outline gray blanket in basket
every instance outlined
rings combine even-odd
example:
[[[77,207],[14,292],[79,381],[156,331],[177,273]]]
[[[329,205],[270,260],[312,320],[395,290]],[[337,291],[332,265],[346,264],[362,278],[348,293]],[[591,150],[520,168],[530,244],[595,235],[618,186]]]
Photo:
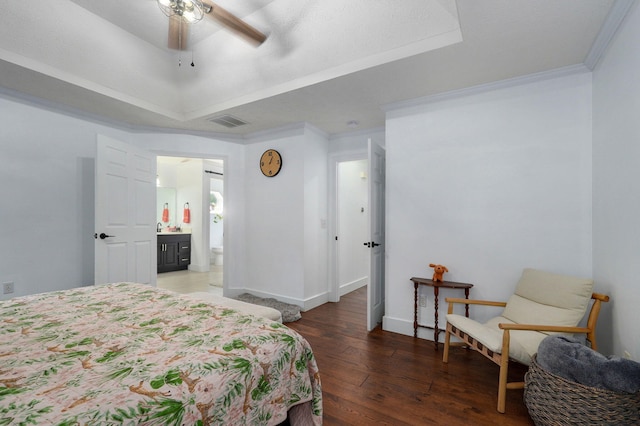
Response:
[[[539,346],[537,356],[537,363],[545,370],[569,380],[591,387],[619,392],[636,393],[640,391],[640,363],[615,356],[607,357],[578,342],[562,336],[549,336],[543,340]]]

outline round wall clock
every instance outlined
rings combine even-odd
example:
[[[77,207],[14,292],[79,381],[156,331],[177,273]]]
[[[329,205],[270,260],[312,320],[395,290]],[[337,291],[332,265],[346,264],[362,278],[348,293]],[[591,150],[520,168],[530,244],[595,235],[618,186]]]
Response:
[[[281,169],[282,165],[282,160],[281,156],[277,150],[271,149],[267,149],[262,155],[260,161],[260,169],[263,174],[268,177],[273,177],[277,175]]]

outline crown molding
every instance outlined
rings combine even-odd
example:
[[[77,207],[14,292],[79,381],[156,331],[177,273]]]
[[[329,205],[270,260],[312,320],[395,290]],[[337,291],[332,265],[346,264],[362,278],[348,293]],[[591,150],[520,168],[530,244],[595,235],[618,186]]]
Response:
[[[328,140],[332,138],[338,138],[355,133],[371,133],[380,129],[359,130],[355,132],[330,135],[309,123],[300,122],[275,128],[243,135],[165,127],[132,125],[124,122],[109,119],[103,116],[94,114],[53,101],[30,95],[0,86],[0,97],[8,100],[62,115],[134,134],[147,134],[151,133],[188,135],[238,144],[250,144],[272,139],[291,136],[301,135],[308,131],[316,134]]]
[[[374,128],[360,129],[348,132],[337,133],[329,135],[329,140],[332,141],[348,138],[363,136],[369,136],[373,134],[380,133],[384,135],[385,131],[385,127],[372,127]]]
[[[547,71],[507,79],[446,92],[389,104],[382,105],[381,109],[388,114],[392,112],[425,105],[469,96],[533,83],[566,76],[590,73],[590,71],[584,64],[578,64]]]
[[[602,27],[591,48],[584,62],[585,66],[590,70],[593,71],[605,53],[611,41],[620,27],[624,19],[635,2],[635,0],[616,0],[609,12]]]

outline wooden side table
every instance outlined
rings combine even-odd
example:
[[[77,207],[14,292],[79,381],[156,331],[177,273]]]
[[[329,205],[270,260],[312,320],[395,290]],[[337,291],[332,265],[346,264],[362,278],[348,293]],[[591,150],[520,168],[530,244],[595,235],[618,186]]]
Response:
[[[414,337],[417,337],[418,327],[428,328],[434,330],[434,340],[435,350],[438,350],[438,338],[439,334],[442,330],[438,327],[438,304],[439,288],[464,289],[465,298],[468,299],[470,290],[473,286],[473,284],[453,282],[447,281],[435,282],[431,279],[414,277],[410,279],[414,284]],[[434,295],[434,327],[418,324],[418,289],[419,285],[424,285],[433,287]],[[469,306],[468,303],[465,307],[465,316],[469,317]]]

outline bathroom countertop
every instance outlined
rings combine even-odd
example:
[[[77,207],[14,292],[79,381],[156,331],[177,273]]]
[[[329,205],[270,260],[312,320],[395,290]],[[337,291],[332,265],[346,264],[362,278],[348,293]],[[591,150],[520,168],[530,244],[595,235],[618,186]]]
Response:
[[[157,235],[167,235],[184,234],[191,234],[191,231],[163,231],[161,232],[157,232]]]

